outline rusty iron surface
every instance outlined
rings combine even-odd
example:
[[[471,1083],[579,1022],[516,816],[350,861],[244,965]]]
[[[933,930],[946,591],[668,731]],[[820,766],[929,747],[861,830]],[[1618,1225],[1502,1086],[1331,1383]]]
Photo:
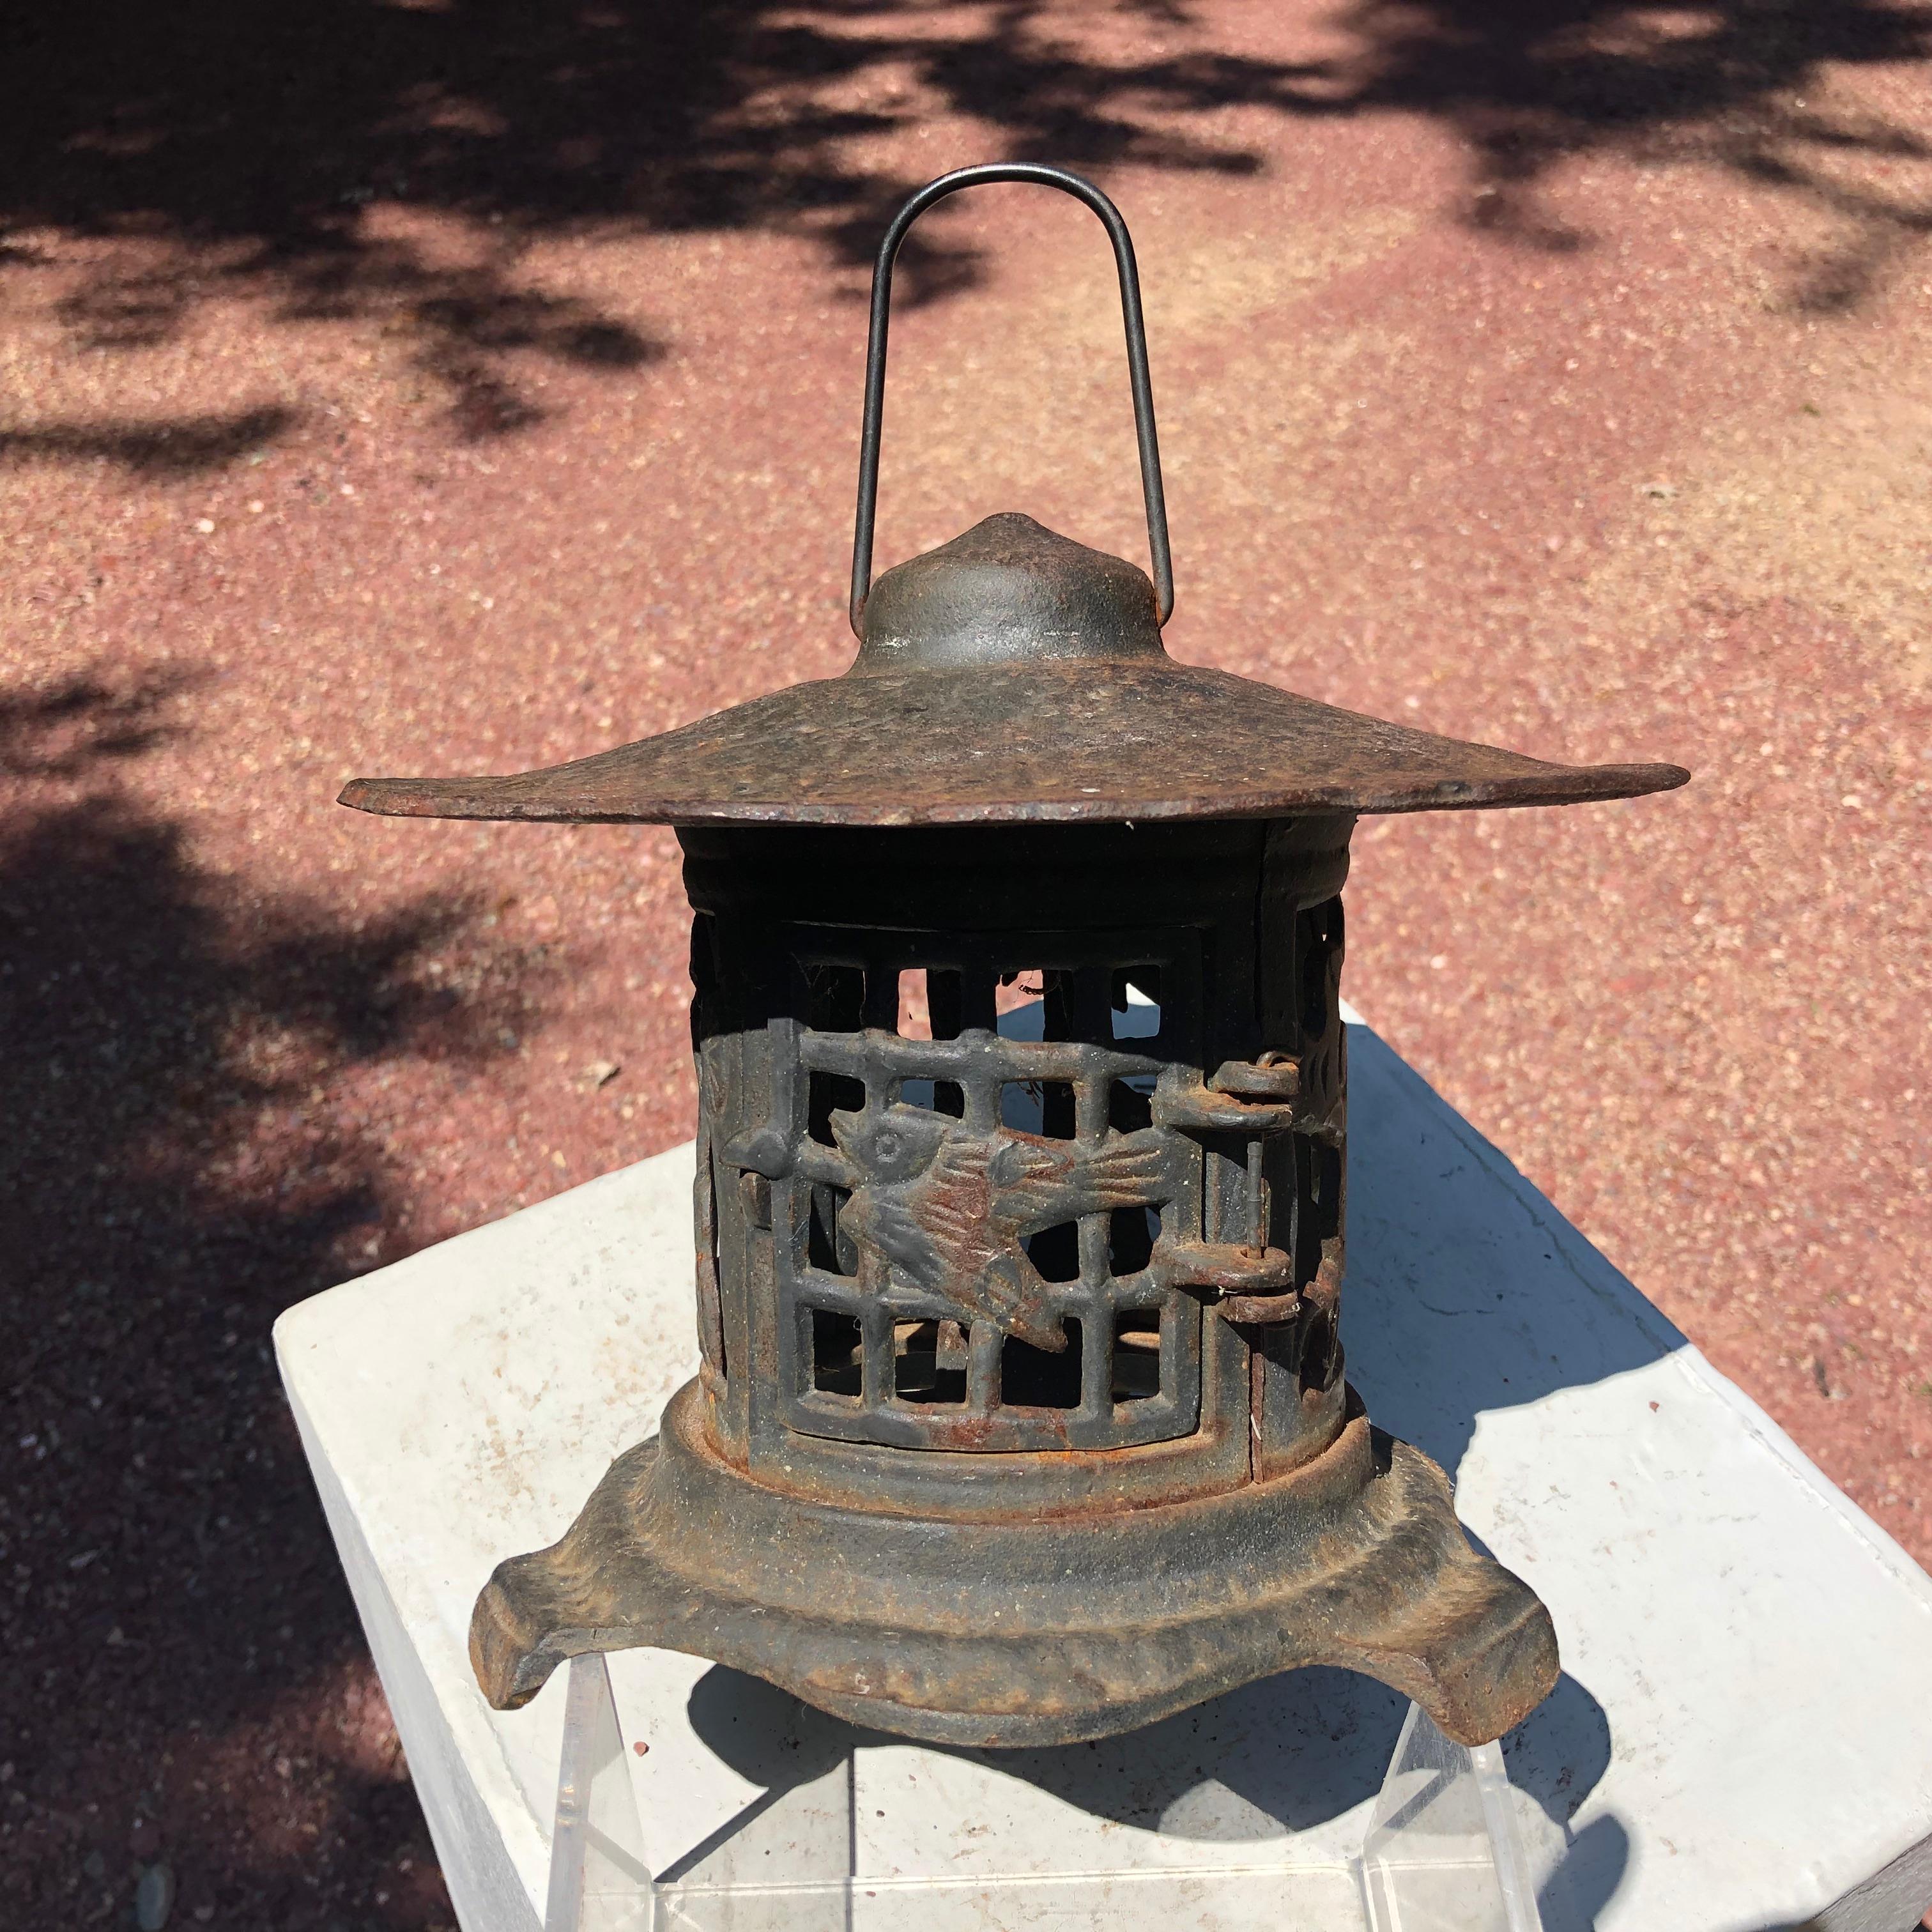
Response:
[[[878,826],[1275,818],[1321,811],[1372,814],[1570,803],[1637,796],[1683,784],[1688,772],[1670,764],[1565,766],[1370,718],[1222,671],[1175,662],[1161,646],[1148,580],[1134,567],[1067,542],[1020,516],[1001,516],[883,575],[872,591],[860,657],[844,676],[800,683],[656,736],[541,771],[496,777],[356,779],[340,794],[344,804],[381,814],[464,819]]]
[[[1027,665],[1063,661],[1159,661],[1165,656],[1154,589],[1143,572],[1124,560],[1066,539],[1022,514],[1006,513],[988,518],[947,543],[907,560],[884,574],[868,596],[860,630],[860,650],[848,675],[862,676],[903,669],[949,672],[987,665]]]
[[[830,1123],[850,1182],[842,1224],[884,1267],[919,1290],[950,1293],[966,1314],[1050,1353],[1064,1351],[1067,1338],[1040,1292],[1046,1286],[1022,1247],[1022,1240],[1079,1217],[1161,1202],[1173,1192],[1166,1144],[1154,1130],[1108,1136],[1090,1148],[1015,1131],[980,1133],[928,1110],[891,1102],[874,1114],[833,1112]]]
[[[1470,1546],[1456,1523],[1447,1481],[1434,1462],[1353,1414],[1323,1455],[1298,1470],[1235,1493],[1090,1518],[956,1523],[938,1535],[931,1521],[830,1504],[759,1484],[722,1459],[707,1438],[698,1384],[673,1398],[660,1436],[620,1456],[558,1544],[500,1564],[475,1607],[470,1648],[480,1684],[497,1708],[520,1706],[571,1654],[640,1646],[680,1649],[760,1675],[832,1714],[896,1734],[958,1746],[1027,1747],[1070,1743],[1124,1732],[1280,1670],[1325,1663],[1365,1672],[1414,1698],[1448,1736],[1472,1745],[1501,1736],[1548,1695],[1561,1666],[1548,1612],[1520,1578]]]
[[[730,1454],[781,1486],[946,1514],[1112,1508],[1229,1486],[1253,1475],[1250,1444],[1283,1466],[1317,1453],[1339,1426],[1340,1367],[1331,1310],[1303,1310],[1298,1292],[1340,1254],[1343,1066],[1339,1047],[1340,888],[1351,821],[1336,818],[1289,827],[1250,824],[814,831],[775,828],[687,833],[700,1092],[700,1215],[716,1246],[718,1430]],[[1246,1412],[1253,1342],[1211,1318],[1227,1297],[1268,1298],[1274,1373],[1292,1388],[1261,1420]],[[1006,1455],[995,1487],[950,1459]],[[1258,1098],[1210,1088],[1212,1077],[1263,1091]],[[1024,992],[1024,1027],[999,1014]],[[1076,1474],[1068,1451],[1102,1452]]]

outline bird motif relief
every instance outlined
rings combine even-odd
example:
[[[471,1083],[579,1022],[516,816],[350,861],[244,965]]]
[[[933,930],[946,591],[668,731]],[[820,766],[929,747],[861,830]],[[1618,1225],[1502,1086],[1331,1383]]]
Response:
[[[1051,1312],[1049,1290],[1020,1245],[1024,1238],[1083,1215],[1163,1200],[1170,1190],[1168,1154],[1162,1135],[1148,1129],[1086,1144],[1013,1132],[983,1135],[948,1117],[896,1102],[875,1113],[834,1111],[830,1121],[836,1144],[861,1176],[840,1213],[840,1228],[874,1252],[908,1283],[953,1302],[1039,1348],[1057,1353],[1066,1346],[1065,1332]]]

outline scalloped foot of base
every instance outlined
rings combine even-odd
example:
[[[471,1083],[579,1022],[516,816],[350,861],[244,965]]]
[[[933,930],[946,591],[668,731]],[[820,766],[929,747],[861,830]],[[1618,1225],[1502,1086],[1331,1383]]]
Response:
[[[1281,1670],[1324,1664],[1360,1670],[1411,1697],[1456,1742],[1473,1746],[1501,1736],[1549,1694],[1560,1666],[1548,1612],[1526,1584],[1468,1544],[1438,1466],[1354,1414],[1328,1451],[1289,1475],[1210,1498],[1051,1520],[932,1522],[790,1498],[753,1482],[709,1448],[694,1384],[673,1398],[661,1436],[618,1458],[559,1544],[500,1564],[478,1600],[470,1640],[477,1678],[493,1706],[511,1709],[533,1697],[558,1663],[580,1652],[643,1646],[685,1651],[762,1677],[852,1723],[920,1740],[965,1747],[1029,1747],[1080,1742],[1132,1729]]]

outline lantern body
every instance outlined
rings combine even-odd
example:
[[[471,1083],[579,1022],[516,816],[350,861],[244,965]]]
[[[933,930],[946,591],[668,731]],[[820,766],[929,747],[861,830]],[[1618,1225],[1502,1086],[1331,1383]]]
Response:
[[[1082,1458],[1083,1494],[1120,1502],[1212,1492],[1296,1465],[1333,1439],[1342,1413],[1332,1287],[1341,1274],[1342,1060],[1337,1001],[1347,818],[1289,823],[872,832],[807,830],[686,832],[700,1099],[699,1250],[706,1417],[719,1450],[764,1480],[849,1498],[1006,1511],[1065,1506],[1067,1452],[1143,1449],[1133,1457]],[[1248,1328],[1204,1311],[1228,1296],[1270,1302],[1276,1319]]]

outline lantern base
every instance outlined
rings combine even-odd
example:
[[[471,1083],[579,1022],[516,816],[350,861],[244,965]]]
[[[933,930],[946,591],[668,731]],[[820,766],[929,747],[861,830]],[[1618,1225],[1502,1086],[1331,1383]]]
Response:
[[[1420,1452],[1372,1428],[1352,1395],[1349,1419],[1327,1450],[1286,1477],[1164,1505],[1004,1521],[938,1520],[831,1504],[765,1486],[717,1457],[705,1437],[700,1391],[694,1382],[672,1398],[659,1436],[619,1456],[559,1544],[500,1564],[476,1603],[470,1647],[479,1684],[496,1708],[525,1703],[568,1656],[643,1646],[685,1651],[758,1676],[852,1723],[930,1742],[965,1747],[1036,1747],[1084,1741],[1136,1728],[1266,1675],[1317,1664],[1357,1670],[1410,1696],[1457,1743],[1486,1743],[1519,1721],[1554,1688],[1560,1664],[1549,1613],[1527,1585],[1468,1545],[1441,1469]]]

